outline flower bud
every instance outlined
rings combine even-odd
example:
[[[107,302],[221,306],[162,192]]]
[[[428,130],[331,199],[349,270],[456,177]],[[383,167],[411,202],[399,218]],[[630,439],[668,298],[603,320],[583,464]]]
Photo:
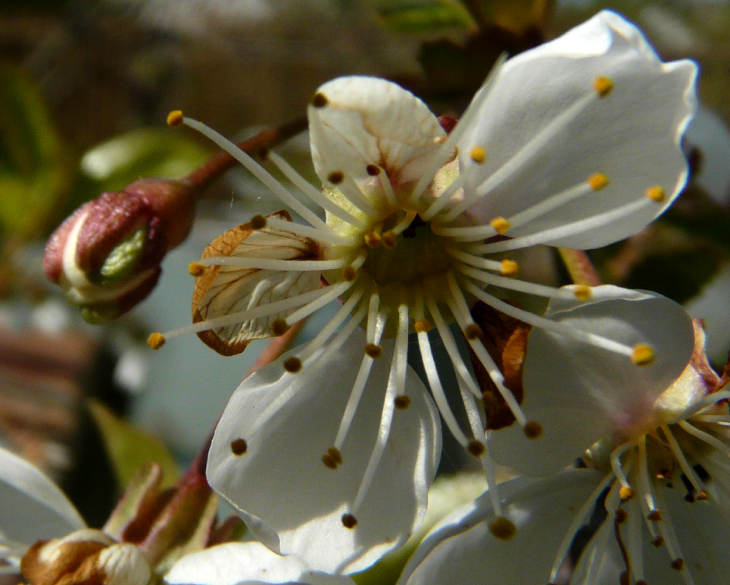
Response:
[[[145,585],[150,581],[151,573],[149,564],[143,553],[135,545],[118,543],[100,531],[92,529],[83,529],[72,533],[63,538],[46,541],[39,541],[28,550],[21,561],[21,570],[30,585]]]
[[[92,323],[103,323],[124,314],[145,298],[155,287],[161,272],[160,264],[166,253],[184,241],[192,225],[195,201],[193,190],[186,182],[158,179],[139,179],[118,192],[107,192],[77,209],[53,234],[47,244],[43,261],[44,269],[49,280],[61,286],[69,302],[80,307],[83,318]]]

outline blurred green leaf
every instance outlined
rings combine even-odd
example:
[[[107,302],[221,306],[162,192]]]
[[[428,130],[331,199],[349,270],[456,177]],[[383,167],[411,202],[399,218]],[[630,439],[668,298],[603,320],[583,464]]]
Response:
[[[172,485],[180,475],[179,468],[166,446],[157,438],[141,430],[115,415],[112,411],[97,400],[90,399],[87,404],[93,419],[97,425],[106,447],[120,487],[124,488],[132,479],[139,468],[150,462],[159,464],[163,472],[163,485]]]
[[[5,63],[0,63],[0,194],[0,230],[19,239],[26,239],[43,235],[50,217],[59,202],[66,196],[74,171],[74,162],[62,145],[41,92],[29,75],[21,68]]]
[[[482,27],[486,25],[499,27],[517,34],[521,34],[531,28],[540,28],[551,13],[554,4],[554,0],[464,0],[464,4],[468,6],[472,14]]]
[[[406,2],[384,8],[379,11],[381,22],[386,29],[399,33],[414,34],[441,32],[445,29],[453,28],[458,29],[465,29],[475,24],[469,13],[461,3],[450,0],[436,0],[432,2]]]

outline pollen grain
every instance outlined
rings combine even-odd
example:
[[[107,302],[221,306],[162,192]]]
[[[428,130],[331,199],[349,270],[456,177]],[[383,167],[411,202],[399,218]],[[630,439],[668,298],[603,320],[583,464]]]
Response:
[[[191,262],[188,266],[188,270],[189,274],[195,277],[201,276],[205,270],[205,266],[197,262]]]
[[[486,152],[484,148],[478,146],[472,148],[469,153],[470,158],[475,162],[479,164],[483,163],[486,159]]]
[[[495,217],[490,221],[490,225],[494,228],[497,233],[501,235],[505,234],[511,227],[509,221],[503,217]]]
[[[347,513],[343,514],[341,519],[344,527],[349,529],[353,529],[357,524],[357,520],[354,515]]]
[[[517,529],[513,523],[505,517],[499,516],[494,521],[489,524],[489,531],[497,539],[505,541],[509,540],[517,533]]]
[[[665,189],[658,185],[656,185],[647,189],[645,193],[646,197],[651,200],[655,202],[659,203],[663,202],[666,196]]]
[[[233,454],[237,456],[240,456],[246,453],[247,449],[247,443],[244,439],[240,438],[231,442],[230,446]]]
[[[632,362],[638,365],[644,365],[648,364],[652,362],[655,356],[654,352],[651,346],[647,344],[640,343],[633,346],[633,351],[631,357]]]
[[[517,275],[519,271],[519,265],[515,261],[507,259],[503,259],[501,262],[501,267],[500,271],[501,275],[508,277],[513,277]]]
[[[164,335],[158,332],[153,332],[148,338],[147,342],[150,347],[155,350],[160,349],[164,345],[166,340]]]
[[[260,230],[266,227],[267,221],[264,216],[259,214],[252,217],[250,222],[252,229],[256,230]]]
[[[173,110],[168,114],[167,118],[167,122],[168,126],[173,127],[180,126],[183,122],[184,118],[183,114],[181,110]]]
[[[593,87],[600,97],[604,97],[608,95],[612,90],[614,86],[613,82],[610,78],[603,76],[598,76],[594,81]]]
[[[595,173],[586,180],[593,191],[598,191],[604,188],[608,185],[609,181],[606,175],[602,173]]]

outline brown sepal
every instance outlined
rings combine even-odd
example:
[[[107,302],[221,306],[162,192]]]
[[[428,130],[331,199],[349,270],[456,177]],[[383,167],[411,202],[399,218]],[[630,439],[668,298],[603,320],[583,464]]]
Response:
[[[104,573],[96,565],[96,560],[100,551],[109,545],[93,541],[70,542],[61,546],[53,562],[45,562],[41,560],[40,555],[44,546],[48,545],[50,541],[38,541],[26,552],[21,561],[21,572],[31,585],[103,585],[105,577]]]
[[[505,385],[513,394],[517,402],[521,404],[523,399],[522,370],[528,335],[532,327],[523,322],[508,316],[477,300],[471,311],[472,317],[484,332],[480,340],[505,377]],[[487,421],[486,429],[495,430],[509,426],[515,422],[514,416],[478,358],[470,348],[470,354],[475,375],[483,394],[482,398]]]

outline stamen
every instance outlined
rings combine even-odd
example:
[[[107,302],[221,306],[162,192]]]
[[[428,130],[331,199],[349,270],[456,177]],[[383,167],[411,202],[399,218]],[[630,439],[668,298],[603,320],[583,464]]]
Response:
[[[643,561],[643,549],[641,508],[639,503],[634,502],[632,507],[636,508],[629,513],[628,524],[627,553],[630,560],[630,569],[638,585],[643,581],[644,572]]]
[[[502,235],[504,234],[512,227],[509,221],[502,217],[496,217],[489,222],[491,227],[493,227],[497,234]]]
[[[324,107],[328,104],[328,100],[324,94],[318,92],[313,95],[311,102],[312,106],[319,109]]]
[[[461,273],[475,280],[497,287],[526,293],[537,296],[549,298],[559,298],[569,300],[573,300],[574,294],[569,291],[525,281],[517,280],[484,272],[462,264],[456,264],[455,268]]]
[[[662,187],[657,185],[650,188],[646,190],[645,194],[647,198],[655,202],[659,203],[663,202],[666,196],[666,192]]]
[[[430,341],[426,332],[419,332],[417,336],[422,362],[428,381],[431,392],[438,409],[447,427],[455,439],[464,449],[468,448],[469,441],[461,429],[452,411],[445,394],[433,356]]]
[[[610,78],[603,76],[598,76],[594,81],[594,88],[600,97],[604,97],[610,93],[614,86],[613,82]]]
[[[634,345],[631,357],[632,362],[638,365],[645,365],[651,363],[654,359],[655,355],[653,349],[647,344],[640,343],[635,345]]]
[[[689,407],[682,413],[681,418],[686,419],[693,417],[697,413],[710,406],[713,406],[721,401],[730,399],[730,391],[726,390],[711,393]],[[718,420],[724,422],[726,419],[727,415],[701,415],[703,419],[711,421],[714,417],[719,417]]]
[[[308,316],[335,299],[351,287],[354,283],[346,281],[335,285],[331,285],[325,288],[326,293],[317,299],[311,302],[307,305],[297,310],[286,317],[285,321],[290,326],[294,323]]]
[[[294,210],[312,225],[326,231],[330,230],[323,220],[296,198],[267,171],[249,155],[244,152],[232,142],[201,122],[184,116],[183,123],[187,126],[193,128],[208,138],[238,161],[284,203]]]
[[[371,231],[364,234],[363,239],[363,243],[370,248],[374,249],[380,246],[382,242],[382,238],[381,238],[380,234],[375,231]]]
[[[348,175],[343,175],[343,180],[338,183],[334,183],[342,194],[356,207],[371,218],[375,218],[378,217],[378,213],[367,198],[363,194],[360,188],[355,182],[353,178]]]
[[[183,122],[183,118],[184,118],[183,114],[181,110],[172,110],[168,115],[166,121],[168,126],[173,127],[180,126]]]
[[[621,487],[633,491],[625,474],[620,460],[622,455],[631,449],[635,447],[636,443],[632,441],[630,441],[620,445],[613,450],[610,456],[611,467],[615,476]]]
[[[535,327],[555,332],[605,350],[628,357],[632,356],[635,350],[631,347],[599,335],[571,327],[565,323],[548,319],[515,307],[487,293],[471,282],[466,282],[465,289],[488,305],[505,314]]]
[[[407,369],[409,321],[409,309],[407,304],[401,304],[398,308],[398,314],[399,320],[396,338],[394,358],[396,370],[396,396],[400,397],[405,395],[405,388]]]
[[[678,424],[689,434],[697,438],[710,445],[721,452],[730,457],[730,445],[722,441],[716,437],[708,433],[697,428],[685,420],[680,420]]]
[[[502,261],[498,261],[477,256],[470,254],[450,245],[445,245],[444,248],[447,253],[452,257],[466,264],[494,272],[501,273],[503,269],[503,265]]]
[[[528,422],[512,392],[504,384],[504,377],[479,339],[471,339],[467,340],[513,414],[517,422],[524,429]],[[451,298],[447,298],[447,303],[462,330],[466,329],[469,324],[470,319],[468,307],[459,287],[453,272],[449,271],[447,275],[447,279],[451,293]]]
[[[538,132],[480,185],[473,190],[471,194],[445,214],[443,222],[447,223],[452,221],[482,197],[493,190],[513,175],[517,171],[527,165],[533,157],[543,152],[550,142],[557,135],[585,109],[591,103],[598,98],[596,93],[590,92],[577,100],[564,111]]]
[[[507,58],[507,52],[500,54],[482,86],[475,95],[471,103],[455,127],[449,134],[436,155],[431,158],[430,163],[424,170],[409,199],[411,206],[416,204],[441,167],[454,155],[456,145],[463,135],[471,126],[473,121],[481,112],[481,106],[485,102],[491,91],[502,67]]]
[[[475,397],[481,398],[482,393],[463,360],[449,328],[441,314],[434,299],[430,295],[426,299],[428,309],[433,319],[445,348],[446,349],[453,366],[459,377],[464,382]]]
[[[195,277],[201,276],[204,272],[206,267],[198,262],[191,262],[188,266],[188,270],[189,274]]]
[[[269,227],[282,231],[293,233],[319,241],[326,241],[337,245],[350,246],[355,246],[359,243],[356,238],[342,236],[333,232],[330,230],[324,231],[320,229],[307,226],[273,217],[267,220]]]
[[[247,443],[243,438],[239,438],[233,441],[232,441],[230,446],[233,454],[237,456],[241,456],[247,452]]]
[[[256,214],[258,215],[253,216],[250,221],[252,229],[256,230],[260,230],[264,229],[267,225],[267,218],[260,214]],[[290,224],[293,222],[286,222],[286,224]]]
[[[285,360],[283,365],[285,370],[290,373],[296,373],[300,371],[302,367],[302,363],[300,359],[296,357],[291,357]]]
[[[358,522],[354,515],[349,513],[347,513],[342,515],[342,523],[345,528],[352,529],[356,526]]]
[[[593,191],[597,191],[605,188],[608,184],[608,179],[605,174],[599,173],[595,173],[588,178],[587,181],[588,184]]]
[[[464,384],[459,381],[459,387],[462,400],[474,439],[469,442],[468,451],[473,455],[479,457],[487,480],[488,491],[494,512],[497,517],[502,517],[503,515],[496,476],[493,463],[489,454],[484,429],[484,424],[474,397],[468,390],[464,388]]]
[[[322,191],[311,184],[305,179],[279,155],[274,152],[269,152],[268,159],[298,188],[313,202],[345,222],[350,224],[360,229],[365,229],[367,224],[362,220],[357,218],[347,211],[343,209],[323,194]]]
[[[468,175],[465,173],[461,173],[443,192],[439,194],[426,211],[420,214],[422,218],[426,221],[430,220],[448,204],[453,196],[462,188]]]
[[[222,256],[211,256],[200,260],[200,264],[206,266],[226,266],[244,269],[256,269],[280,271],[290,271],[294,272],[313,271],[319,272],[343,267],[349,263],[349,259],[345,258],[340,258],[332,260],[281,260],[265,258]]]
[[[656,524],[666,546],[666,549],[672,559],[671,565],[674,570],[682,571],[682,577],[687,585],[693,585],[693,580],[689,571],[683,571],[684,567],[683,555],[670,517],[667,517],[664,521]],[[666,508],[666,504],[660,490],[656,492],[657,500],[662,508]]]
[[[515,261],[507,259],[503,259],[501,262],[501,274],[506,277],[512,277],[516,276],[519,271],[519,265]]]
[[[587,285],[577,285],[573,287],[573,292],[575,296],[578,300],[583,301],[587,300],[591,298],[593,293],[592,287]]]
[[[170,331],[164,334],[159,334],[168,340],[183,335],[214,329],[244,322],[256,318],[276,314],[307,304],[313,299],[317,299],[326,294],[331,287],[310,291],[278,301],[243,311],[233,313],[209,319]]]
[[[375,174],[379,176],[381,185],[384,193],[387,200],[391,206],[396,206],[396,199],[392,184],[386,171],[381,167],[373,165],[368,166],[375,166],[378,172]],[[368,168],[368,174],[370,174],[370,170]]]
[[[599,497],[609,484],[613,481],[614,477],[612,473],[609,473],[590,494],[574,517],[564,535],[557,552],[550,574],[550,582],[555,584],[560,569],[578,530],[586,523],[585,520],[593,509]]]
[[[614,209],[564,225],[546,229],[542,231],[504,241],[486,244],[472,248],[472,253],[491,254],[524,248],[544,243],[556,238],[562,238],[596,230],[604,226],[639,212],[642,208],[652,203],[647,199],[643,198]]]
[[[350,427],[370,373],[374,359],[368,355],[364,354],[344,412],[336,436],[334,444],[335,448],[341,450]],[[377,345],[381,339],[387,318],[384,314],[378,313],[379,300],[377,295],[371,295],[369,306],[367,338],[371,344]]]
[[[702,481],[692,467],[688,462],[668,425],[664,424],[660,426],[678,463],[683,472],[692,485],[695,491],[700,494],[704,493],[706,496],[706,492]]]
[[[381,234],[382,243],[385,248],[392,249],[396,247],[397,243],[397,237],[395,233],[389,230]]]
[[[475,146],[470,150],[469,155],[472,160],[478,164],[483,163],[486,159],[486,152],[484,148],[479,146]]]
[[[161,348],[165,344],[166,340],[166,336],[158,332],[154,332],[149,335],[147,342],[151,348],[156,350]]]
[[[304,363],[321,348],[351,313],[352,315],[351,322],[354,321],[356,326],[364,318],[367,308],[364,304],[354,313],[352,313],[355,307],[363,295],[363,289],[357,289],[351,295],[334,316],[309,343],[303,351],[298,356]]]
[[[391,429],[395,407],[395,399],[398,384],[397,379],[397,359],[391,365],[390,374],[377,435],[375,444],[366,468],[354,501],[351,507],[351,513],[356,514],[363,502],[370,486],[371,486],[380,461],[385,450]]]
[[[399,235],[408,228],[415,219],[418,213],[414,210],[407,210],[404,216],[390,231],[397,235]]]

